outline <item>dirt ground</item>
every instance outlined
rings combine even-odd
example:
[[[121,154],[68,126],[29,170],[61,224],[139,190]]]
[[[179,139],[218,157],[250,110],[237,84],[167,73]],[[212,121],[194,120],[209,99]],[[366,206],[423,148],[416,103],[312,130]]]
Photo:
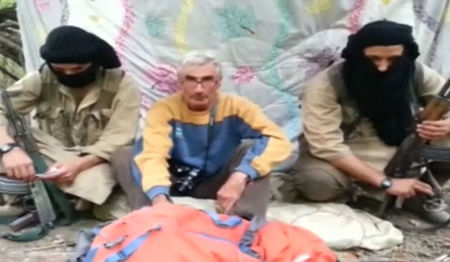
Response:
[[[450,262],[450,227],[438,230],[432,233],[420,233],[416,231],[403,231],[405,238],[404,244],[391,249],[376,251],[376,252],[359,249],[337,252],[342,262],[352,262],[356,261],[361,262],[422,262]],[[409,228],[417,226],[422,227],[429,226],[420,222],[412,217],[403,215],[401,216],[396,216],[392,221],[397,221]]]
[[[51,231],[47,236],[40,240],[32,242],[23,243],[7,241],[7,240],[0,239],[0,262],[60,262],[67,261],[69,255],[73,252],[76,239],[79,229],[86,228],[93,228],[98,222],[94,220],[81,220],[67,227],[58,227]],[[0,233],[7,229],[7,227],[2,225],[0,228]]]
[[[424,233],[416,231],[404,231],[405,240],[403,244],[392,249],[373,252],[367,250],[357,249],[342,251],[336,251],[341,262],[418,262],[422,261],[431,262],[450,262],[450,226],[431,233]],[[94,227],[98,222],[94,220],[83,219],[68,227],[59,227],[51,231],[49,235],[38,241],[26,243],[20,243],[12,242],[0,239],[0,262],[58,262],[67,261],[74,248],[77,235],[79,230],[83,228],[89,229]],[[389,218],[395,225],[402,225],[403,228],[425,227],[427,225],[416,218],[403,213],[393,215]],[[450,183],[444,190],[450,195]],[[7,230],[6,226],[0,226],[0,232]]]
[[[422,262],[450,262],[450,225],[446,227],[433,232],[422,232],[417,229],[429,228],[430,225],[407,213],[402,212],[392,214],[387,218],[395,225],[403,229],[405,240],[403,244],[394,248],[387,250],[383,250],[374,252],[365,250],[351,250],[338,253],[341,257],[341,261],[350,262],[356,261],[363,262]],[[450,197],[450,180],[444,187],[444,193],[447,197],[447,204]]]

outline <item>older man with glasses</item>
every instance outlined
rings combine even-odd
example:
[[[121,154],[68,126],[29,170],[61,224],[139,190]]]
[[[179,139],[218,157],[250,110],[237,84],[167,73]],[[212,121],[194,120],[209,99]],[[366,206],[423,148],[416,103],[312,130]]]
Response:
[[[183,61],[178,74],[179,92],[155,103],[148,113],[143,138],[143,149],[134,159],[134,163],[123,164],[116,167],[117,179],[126,193],[131,207],[136,209],[149,203],[156,205],[171,203],[170,196],[190,196],[196,198],[217,199],[217,205],[221,211],[248,217],[255,215],[264,215],[270,198],[268,175],[274,166],[288,157],[293,147],[278,126],[266,117],[258,106],[239,96],[221,93],[220,89],[222,77],[220,65],[211,54],[195,51],[188,54]],[[142,189],[136,184],[129,181],[133,178],[128,172],[135,163],[139,172],[139,178]],[[118,153],[119,158],[123,159],[123,151]],[[250,139],[250,143],[242,143],[244,139]]]

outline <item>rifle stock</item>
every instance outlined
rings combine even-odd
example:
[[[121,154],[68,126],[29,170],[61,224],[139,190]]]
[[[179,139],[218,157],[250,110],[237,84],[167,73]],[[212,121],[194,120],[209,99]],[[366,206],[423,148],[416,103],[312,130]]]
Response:
[[[1,94],[2,101],[5,107],[6,115],[9,123],[13,129],[14,133],[14,137],[17,142],[20,143],[30,158],[32,159],[35,170],[38,173],[45,173],[47,170],[47,166],[44,160],[40,154],[36,143],[23,117],[15,111],[12,105],[8,91],[2,89]],[[33,197],[41,225],[53,225],[57,217],[52,203],[44,182],[37,180],[30,183],[30,189]]]
[[[416,134],[413,134],[406,137],[386,166],[384,172],[388,177],[398,178],[406,176],[406,172],[414,161],[416,157],[415,152],[418,145],[419,140],[417,138]]]

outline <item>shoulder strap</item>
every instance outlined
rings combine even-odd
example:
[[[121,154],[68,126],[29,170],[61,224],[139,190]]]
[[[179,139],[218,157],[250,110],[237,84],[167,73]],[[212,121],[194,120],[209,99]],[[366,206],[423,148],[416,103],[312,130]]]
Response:
[[[415,69],[414,82],[415,89],[417,89],[423,85],[424,73],[423,65],[421,63],[417,62],[415,64]]]
[[[231,216],[226,220],[222,220],[220,216],[217,213],[209,211],[204,211],[204,213],[205,213],[209,216],[216,226],[224,228],[233,228],[242,224],[242,219],[239,217],[235,216]]]
[[[348,105],[354,107],[354,103],[349,97],[342,78],[342,73],[343,63],[342,63],[330,68],[328,74],[329,79],[332,84],[334,90],[335,90],[338,100],[339,103],[344,105]]]
[[[414,94],[416,98],[416,103],[418,103],[423,106],[427,104],[428,101],[432,98],[431,96],[425,97],[420,95],[420,90],[421,90],[423,86],[424,76],[424,69],[422,64],[416,61],[415,66],[415,73],[413,81],[413,88]]]
[[[255,258],[260,258],[260,255],[254,250],[252,248],[253,243],[255,239],[255,235],[265,224],[266,226],[267,221],[265,217],[256,215],[252,218],[250,224],[249,228],[244,233],[238,245],[241,252],[245,253]]]
[[[55,105],[59,103],[59,101],[57,98],[57,92],[55,92],[52,88],[57,80],[51,72],[49,68],[46,64],[43,64],[39,69],[41,81],[41,98],[45,97],[45,98],[49,99],[47,101],[52,104]]]
[[[342,63],[330,68],[328,74],[329,79],[336,93],[337,97],[338,103],[344,106],[353,107],[351,108],[356,108],[354,101],[349,97],[342,78],[342,71],[343,63]],[[354,120],[350,123],[342,123],[341,128],[344,134],[344,139],[347,139],[361,122],[362,118],[358,113]]]
[[[104,70],[102,73],[104,76],[103,82],[101,88],[100,95],[101,99],[95,104],[94,109],[98,109],[97,110],[111,107],[112,102],[114,98],[117,93],[119,86],[125,74],[124,70],[118,69],[112,69],[108,70]]]

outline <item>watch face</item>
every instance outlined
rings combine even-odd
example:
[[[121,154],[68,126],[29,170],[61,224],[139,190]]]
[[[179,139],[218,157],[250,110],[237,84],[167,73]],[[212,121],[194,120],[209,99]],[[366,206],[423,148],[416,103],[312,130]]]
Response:
[[[4,153],[9,151],[10,150],[12,146],[8,144],[6,144],[0,147],[0,152]]]
[[[390,179],[386,179],[382,181],[381,186],[382,189],[387,189],[391,187],[392,185],[392,181]]]

